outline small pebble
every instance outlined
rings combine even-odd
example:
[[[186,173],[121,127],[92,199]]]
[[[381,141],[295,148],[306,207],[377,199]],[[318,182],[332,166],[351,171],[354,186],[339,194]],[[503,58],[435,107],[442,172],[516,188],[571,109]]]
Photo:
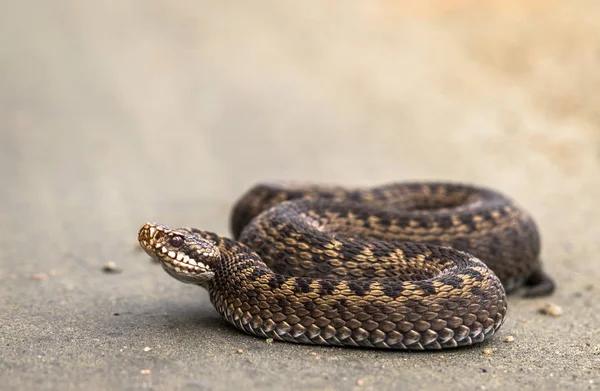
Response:
[[[147,346],[145,347],[144,347],[143,351],[144,349],[144,353],[145,352],[151,351],[152,349],[152,348]]]
[[[489,356],[493,354],[493,349],[491,348],[484,348],[482,351],[483,354]]]
[[[103,271],[107,273],[116,273],[121,272],[121,269],[118,268],[115,262],[109,261],[111,262],[107,262],[103,267]]]
[[[49,279],[48,274],[44,273],[36,273],[31,275],[31,279],[40,281],[47,280]]]
[[[481,368],[481,369],[483,373],[487,373],[487,369],[485,368]]]
[[[268,344],[272,344],[274,340],[272,339],[274,338],[268,338],[264,341]]]
[[[242,349],[237,349],[236,352],[238,354],[243,354],[244,352],[244,350]]]
[[[504,337],[504,342],[506,343],[510,343],[514,341],[514,337],[511,335]]]
[[[151,370],[149,369],[144,369],[140,370],[140,373],[143,375],[147,375],[151,374]]]
[[[548,302],[541,307],[540,307],[538,311],[542,314],[551,316],[555,317],[559,317],[563,315],[563,309],[559,306],[555,304]]]
[[[373,382],[373,376],[368,375],[357,379],[356,381],[356,385],[360,387],[365,385],[369,386],[368,385]]]

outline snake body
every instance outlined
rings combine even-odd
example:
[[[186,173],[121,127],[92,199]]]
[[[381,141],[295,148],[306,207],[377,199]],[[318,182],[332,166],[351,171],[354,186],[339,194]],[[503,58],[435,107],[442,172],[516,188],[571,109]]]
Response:
[[[507,197],[491,189],[452,183],[397,183],[371,188],[353,188],[307,184],[261,184],[250,189],[235,205],[231,218],[232,239],[214,233],[192,228],[173,229],[161,224],[147,223],[139,230],[138,239],[145,251],[159,261],[167,273],[181,281],[205,287],[216,310],[231,324],[247,333],[276,340],[309,344],[416,350],[450,348],[480,343],[492,337],[504,322],[507,311],[507,293],[523,286],[528,297],[549,294],[555,289],[552,280],[543,273],[539,258],[540,242],[538,230],[532,217]]]

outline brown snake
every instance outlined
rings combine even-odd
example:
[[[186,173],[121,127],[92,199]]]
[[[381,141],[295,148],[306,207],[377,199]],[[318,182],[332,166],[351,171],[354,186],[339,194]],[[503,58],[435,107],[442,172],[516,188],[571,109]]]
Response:
[[[211,301],[222,317],[239,329],[261,337],[298,343],[416,350],[450,348],[479,343],[492,337],[504,322],[507,310],[506,292],[525,286],[525,296],[537,296],[552,293],[554,286],[552,280],[544,274],[539,260],[540,242],[537,228],[532,218],[508,198],[493,190],[472,186],[447,183],[400,183],[371,188],[348,188],[335,186],[268,184],[255,186],[238,201],[232,213],[231,226],[235,240],[193,228],[172,229],[161,224],[147,223],[139,231],[138,240],[148,254],[160,262],[166,272],[181,281],[202,286],[209,291]]]

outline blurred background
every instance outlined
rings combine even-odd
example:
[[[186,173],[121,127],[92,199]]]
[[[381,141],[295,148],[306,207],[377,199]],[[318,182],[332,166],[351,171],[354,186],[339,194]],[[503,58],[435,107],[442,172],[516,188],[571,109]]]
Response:
[[[34,226],[40,215],[67,230],[80,229],[81,216],[125,229],[134,221],[152,219],[227,231],[227,212],[237,197],[251,185],[262,180],[306,180],[368,185],[407,179],[441,179],[473,182],[498,188],[514,196],[545,223],[561,221],[551,234],[564,238],[579,226],[600,195],[600,114],[594,93],[600,88],[599,4],[592,1],[427,1],[422,3],[381,1],[331,2],[229,2],[216,4],[187,1],[76,2],[62,1],[49,3],[29,0],[5,3],[0,25],[3,176],[6,206],[27,202],[28,208],[11,223]],[[47,205],[68,203],[71,213],[58,216]],[[595,227],[578,233],[592,242],[600,233]]]
[[[21,343],[16,335],[39,336],[52,329],[61,336],[62,322],[76,311],[95,321],[95,334],[115,327],[113,318],[104,319],[101,311],[148,306],[160,300],[185,314],[199,307],[197,296],[181,302],[175,298],[195,287],[180,286],[132,253],[138,227],[149,219],[172,225],[190,225],[228,234],[228,213],[234,201],[255,182],[283,179],[366,185],[417,179],[464,181],[494,187],[514,197],[538,219],[544,242],[544,259],[549,273],[560,282],[555,301],[573,306],[577,322],[554,324],[554,332],[578,333],[578,341],[596,338],[578,351],[585,357],[579,386],[598,376],[591,351],[597,344],[595,301],[571,302],[575,294],[589,295],[600,275],[597,264],[600,210],[600,117],[598,91],[600,87],[600,3],[593,1],[432,0],[415,3],[406,1],[280,1],[208,2],[188,1],[1,1],[0,5],[0,230],[4,244],[0,272],[6,309],[0,320],[15,322],[15,313],[22,314],[6,340],[12,347],[4,365],[12,371],[47,368],[35,360],[37,347]],[[518,319],[532,317],[532,303],[517,301],[515,319],[504,328],[514,329]],[[573,361],[554,360],[555,369],[535,368],[551,384],[564,384],[548,376]],[[111,278],[98,272],[107,261],[117,261],[124,272]],[[556,343],[555,334],[543,334],[534,326],[521,332],[550,343]],[[131,332],[145,322],[136,317],[116,339],[132,340]],[[89,359],[96,373],[120,373],[114,366]],[[69,358],[57,358],[59,364],[83,360],[74,345]],[[223,344],[238,333],[223,326]],[[207,298],[201,294],[203,311],[212,314]],[[520,381],[506,361],[511,381]],[[43,273],[45,283],[28,278]],[[57,349],[51,337],[46,350]],[[103,378],[93,384],[114,384]],[[540,361],[549,353],[538,350]],[[23,385],[12,379],[15,389]]]

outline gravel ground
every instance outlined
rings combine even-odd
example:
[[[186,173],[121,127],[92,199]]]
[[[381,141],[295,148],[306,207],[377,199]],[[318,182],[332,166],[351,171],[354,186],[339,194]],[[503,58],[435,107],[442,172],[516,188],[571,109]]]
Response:
[[[297,2],[93,1],[3,1],[0,22],[0,380],[2,390],[162,390],[289,389],[301,390],[598,389],[600,382],[600,268],[597,257],[600,252],[600,116],[597,92],[600,86],[600,6],[594,1],[511,2],[431,1],[415,7],[406,2],[334,2],[325,0]],[[172,279],[136,248],[136,232],[143,221],[154,220],[175,226],[190,225],[227,234],[229,210],[239,195],[256,182],[275,179],[305,180],[367,185],[407,179],[446,179],[489,185],[510,194],[535,215],[542,231],[544,263],[559,285],[554,296],[533,301],[511,296],[508,319],[498,335],[485,346],[428,354],[274,344],[240,333],[218,318],[204,291]],[[549,302],[563,311],[555,317],[538,311]]]

